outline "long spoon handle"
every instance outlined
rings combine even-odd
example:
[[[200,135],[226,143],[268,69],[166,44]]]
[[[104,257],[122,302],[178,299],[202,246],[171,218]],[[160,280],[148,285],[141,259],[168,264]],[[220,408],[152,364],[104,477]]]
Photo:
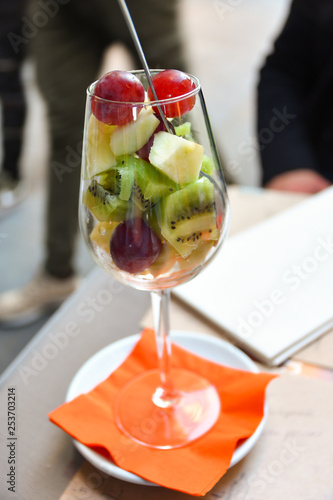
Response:
[[[142,63],[148,82],[153,94],[155,100],[158,101],[158,98],[153,84],[151,75],[149,67],[139,39],[138,35],[128,8],[125,0],[118,0],[118,3],[121,9],[132,38],[139,57]],[[165,127],[168,132],[173,133],[170,126],[159,104],[156,104],[160,115]]]

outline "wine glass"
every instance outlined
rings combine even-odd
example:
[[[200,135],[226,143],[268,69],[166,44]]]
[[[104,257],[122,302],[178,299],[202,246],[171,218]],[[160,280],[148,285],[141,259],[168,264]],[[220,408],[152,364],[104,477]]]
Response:
[[[81,231],[94,259],[101,268],[122,283],[151,293],[158,360],[156,369],[144,372],[130,380],[120,392],[114,405],[116,423],[122,432],[135,441],[153,448],[168,449],[183,446],[205,434],[216,422],[221,410],[221,402],[215,387],[199,374],[180,368],[172,368],[172,357],[169,333],[169,295],[172,288],[193,278],[211,261],[226,237],[229,220],[229,208],[226,188],[199,81],[193,76],[182,73],[190,85],[188,90],[180,96],[153,101],[145,71],[138,70],[127,73],[133,78],[137,79],[144,88],[144,102],[116,101],[96,96],[96,87],[101,81],[94,83],[88,88],[84,131],[79,218]],[[167,71],[151,70],[153,82],[163,86]]]

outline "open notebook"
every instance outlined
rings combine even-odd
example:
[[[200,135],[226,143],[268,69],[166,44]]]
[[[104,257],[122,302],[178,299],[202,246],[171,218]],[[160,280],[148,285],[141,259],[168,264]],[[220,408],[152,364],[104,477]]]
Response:
[[[229,238],[212,262],[193,280],[174,289],[173,293],[225,330],[240,347],[259,360],[269,365],[278,365],[298,350],[328,330],[333,324],[333,187],[311,197],[293,207],[256,225],[245,231]]]

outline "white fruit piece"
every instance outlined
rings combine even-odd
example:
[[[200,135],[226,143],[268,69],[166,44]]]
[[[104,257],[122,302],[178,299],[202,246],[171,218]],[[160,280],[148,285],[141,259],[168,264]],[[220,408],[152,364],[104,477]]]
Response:
[[[160,123],[158,119],[153,113],[151,109],[142,109],[138,116],[137,120],[131,122],[125,125],[117,127],[117,128],[112,134],[110,140],[110,144],[112,152],[116,156],[133,154],[146,144],[153,133],[159,124]]]
[[[117,161],[114,154],[112,152],[110,146],[110,137],[116,127],[114,126],[107,125],[101,122],[93,115],[91,115],[88,126],[87,137],[87,141],[85,142],[86,152],[83,159],[86,161],[85,170],[85,178],[89,179],[106,171],[116,165]]]
[[[153,145],[150,151],[149,160],[154,166],[178,184],[187,184],[196,181],[198,178],[203,157],[204,147],[196,143],[169,133],[162,131],[155,135]]]

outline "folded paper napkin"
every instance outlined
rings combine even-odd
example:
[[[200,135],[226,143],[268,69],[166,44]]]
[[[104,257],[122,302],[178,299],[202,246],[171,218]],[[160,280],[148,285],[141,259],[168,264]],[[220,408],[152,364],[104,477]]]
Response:
[[[87,394],[83,394],[56,409],[48,415],[50,420],[80,442],[109,457],[120,467],[156,484],[197,496],[203,495],[213,487],[227,470],[238,442],[252,435],[263,417],[266,385],[276,376],[271,374],[249,372],[226,367],[199,357],[173,344],[172,361],[173,367],[181,367],[200,373],[214,384],[218,391],[222,402],[222,409],[219,419],[211,430],[199,439],[184,447],[168,450],[153,449],[136,443],[124,436],[118,429],[114,421],[112,410],[112,404],[118,391],[130,378],[143,371],[156,368],[157,362],[154,333],[152,329],[145,329],[133,350],[124,362],[104,381]]]

